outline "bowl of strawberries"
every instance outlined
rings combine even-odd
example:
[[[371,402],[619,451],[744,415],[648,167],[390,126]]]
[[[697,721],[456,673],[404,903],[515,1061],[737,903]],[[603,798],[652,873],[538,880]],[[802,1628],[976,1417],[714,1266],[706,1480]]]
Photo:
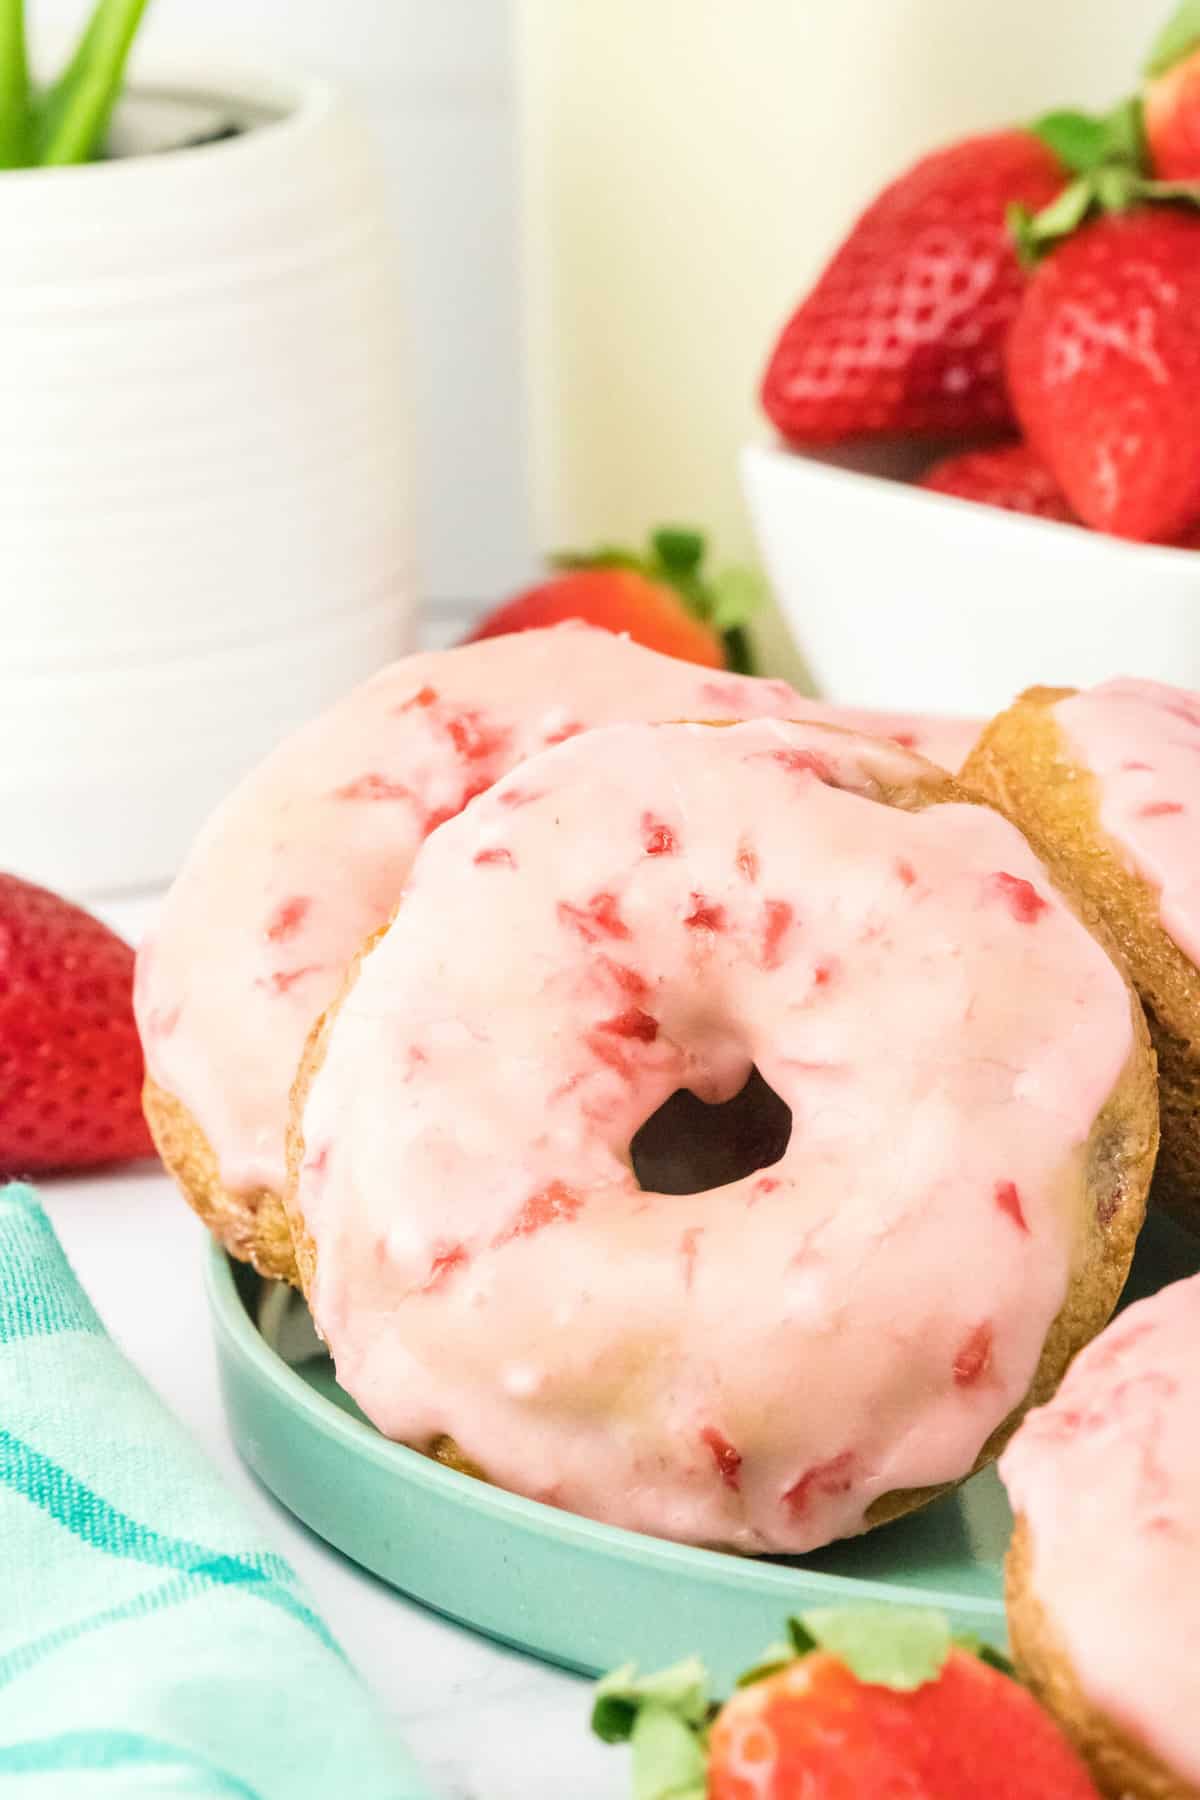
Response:
[[[1031,682],[1089,684],[1121,672],[1200,686],[1200,5],[1186,0],[1155,44],[1139,91],[1103,117],[1057,110],[1028,125],[970,137],[927,155],[874,199],[779,333],[762,379],[761,406],[777,438],[743,452],[743,483],[769,578],[817,681],[836,701],[990,712]]]

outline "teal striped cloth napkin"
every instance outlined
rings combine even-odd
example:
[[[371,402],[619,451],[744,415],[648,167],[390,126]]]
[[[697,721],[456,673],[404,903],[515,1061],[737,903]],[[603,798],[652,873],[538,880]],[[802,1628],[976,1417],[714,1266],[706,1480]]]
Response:
[[[417,1773],[283,1558],[266,1547],[202,1454],[108,1337],[31,1188],[0,1187],[0,1792],[6,1800],[110,1800],[114,1796],[217,1796],[225,1800],[429,1800]]]

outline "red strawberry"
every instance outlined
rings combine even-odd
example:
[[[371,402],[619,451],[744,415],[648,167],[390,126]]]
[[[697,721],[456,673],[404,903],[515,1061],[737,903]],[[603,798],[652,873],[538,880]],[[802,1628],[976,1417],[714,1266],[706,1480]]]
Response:
[[[1026,444],[1016,443],[949,456],[932,465],[918,484],[933,491],[987,504],[1010,511],[1070,523],[1075,517],[1048,469]]]
[[[696,1658],[642,1679],[630,1665],[605,1678],[597,1692],[592,1727],[605,1742],[632,1742],[636,1791],[650,1800],[706,1795],[708,1800],[1077,1800],[1100,1800],[1084,1765],[1059,1728],[1030,1693],[997,1666],[1004,1659],[955,1646],[946,1615],[917,1609],[865,1606],[816,1610],[788,1623],[791,1641],[745,1678],[723,1708],[709,1705],[707,1672]]]
[[[491,613],[473,630],[470,641],[578,619],[613,632],[628,633],[635,641],[672,657],[717,668],[724,667],[724,650],[717,634],[688,614],[671,591],[631,570],[599,569],[565,573],[523,592]]]
[[[1064,185],[1063,167],[1048,146],[1029,131],[1008,130],[965,140],[926,157],[884,190],[867,209],[781,333],[762,381],[763,410],[782,435],[798,443],[831,442],[885,433],[960,434],[1006,423],[1012,418],[1003,378],[1003,346],[1023,290],[1023,276],[1005,224],[1007,208],[1016,202],[1038,210]]]
[[[133,954],[129,947],[91,915],[48,891],[10,875],[0,874],[0,1174],[29,1174],[52,1169],[78,1168],[154,1154],[141,1110],[142,1056],[132,1013]]]
[[[1192,181],[1200,180],[1200,7],[1192,0],[1186,0],[1162,32],[1149,58],[1143,94],[1143,119],[1146,142],[1154,172],[1161,180]]]
[[[896,1794],[919,1800],[1097,1800],[1097,1792],[1084,1766],[1059,1729],[1026,1690],[964,1650],[952,1650],[937,1677],[908,1692],[858,1681],[843,1662],[824,1652],[807,1656],[767,1679],[738,1691],[719,1714],[711,1731],[707,1794],[710,1800],[862,1800]]]
[[[702,572],[705,544],[702,535],[689,530],[666,529],[655,532],[645,555],[607,548],[584,556],[568,555],[554,559],[562,572],[499,606],[471,631],[468,641],[576,620],[617,633],[626,633],[637,643],[678,659],[717,668],[728,666],[749,673],[751,656],[742,624],[759,600],[759,582],[750,571],[732,568],[709,580]]]
[[[1164,204],[1136,204],[1132,210],[1097,216],[1051,251],[1032,276],[1010,335],[1007,364],[1013,403],[1029,443],[1049,466],[1079,519],[1097,529],[1140,540],[1177,538],[1200,513],[1200,213]]]

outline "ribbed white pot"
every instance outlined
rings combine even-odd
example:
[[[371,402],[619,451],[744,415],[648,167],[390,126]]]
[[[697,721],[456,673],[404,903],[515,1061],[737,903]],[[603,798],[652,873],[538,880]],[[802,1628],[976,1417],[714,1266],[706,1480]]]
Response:
[[[0,174],[0,866],[79,893],[123,889],[169,877],[209,808],[280,735],[406,645],[413,598],[408,509],[409,440],[398,299],[390,236],[369,142],[343,98],[321,81],[208,79],[138,86],[119,125],[126,145],[178,139],[180,122],[228,115],[249,127],[230,140],[74,168]]]

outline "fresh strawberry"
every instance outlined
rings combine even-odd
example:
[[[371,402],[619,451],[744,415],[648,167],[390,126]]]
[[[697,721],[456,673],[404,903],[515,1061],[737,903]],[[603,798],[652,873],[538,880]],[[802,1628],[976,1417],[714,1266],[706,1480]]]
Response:
[[[807,1656],[767,1680],[740,1690],[719,1714],[711,1733],[708,1800],[859,1800],[893,1793],[920,1796],[925,1800],[1096,1800],[1096,1790],[1086,1769],[1057,1726],[1027,1690],[965,1650],[952,1649],[937,1677],[908,1692],[859,1681],[842,1660],[822,1652]]]
[[[1144,132],[1154,172],[1162,179],[1174,181],[1200,181],[1200,0],[1185,0],[1160,35],[1149,57],[1143,91]]]
[[[698,532],[665,528],[653,534],[645,555],[608,547],[585,555],[566,554],[553,560],[560,573],[499,606],[474,628],[466,642],[576,620],[628,636],[645,646],[683,661],[750,672],[750,650],[743,624],[760,599],[761,583],[750,570],[730,567],[711,579],[704,574],[705,541]]]
[[[1075,517],[1048,469],[1025,443],[1015,443],[953,455],[936,462],[922,477],[919,485],[933,491],[990,505],[1014,512],[1071,523]]]
[[[1131,176],[1113,182],[1112,204],[1131,206],[1088,219],[1058,242],[1033,274],[1010,334],[1006,364],[1014,406],[1031,446],[1053,472],[1069,504],[1083,522],[1100,530],[1134,539],[1163,541],[1179,537],[1200,513],[1200,210],[1155,201],[1152,186]],[[1035,249],[1059,236],[1052,208],[1048,225],[1026,221]]]
[[[0,874],[0,1175],[84,1167],[154,1154],[141,1109],[142,1056],[132,1012],[133,953],[127,945],[91,915],[48,891],[10,875]]]
[[[884,190],[868,208],[785,327],[775,347],[762,382],[762,405],[782,436],[799,444],[832,442],[887,433],[964,434],[1007,423],[1012,418],[1003,378],[1003,343],[1023,291],[1023,277],[1005,222],[1008,207],[1017,202],[1038,210],[1056,195],[1066,179],[1060,161],[1044,141],[1027,130],[1006,130],[961,141],[926,157]]]
[[[750,1675],[713,1718],[703,1666],[694,1661],[639,1682],[633,1669],[621,1670],[601,1684],[592,1724],[605,1741],[632,1740],[639,1800],[884,1800],[1099,1800],[1086,1768],[1055,1722],[1010,1675],[953,1641],[944,1615],[878,1607],[813,1613],[792,1622],[793,1644]]]

